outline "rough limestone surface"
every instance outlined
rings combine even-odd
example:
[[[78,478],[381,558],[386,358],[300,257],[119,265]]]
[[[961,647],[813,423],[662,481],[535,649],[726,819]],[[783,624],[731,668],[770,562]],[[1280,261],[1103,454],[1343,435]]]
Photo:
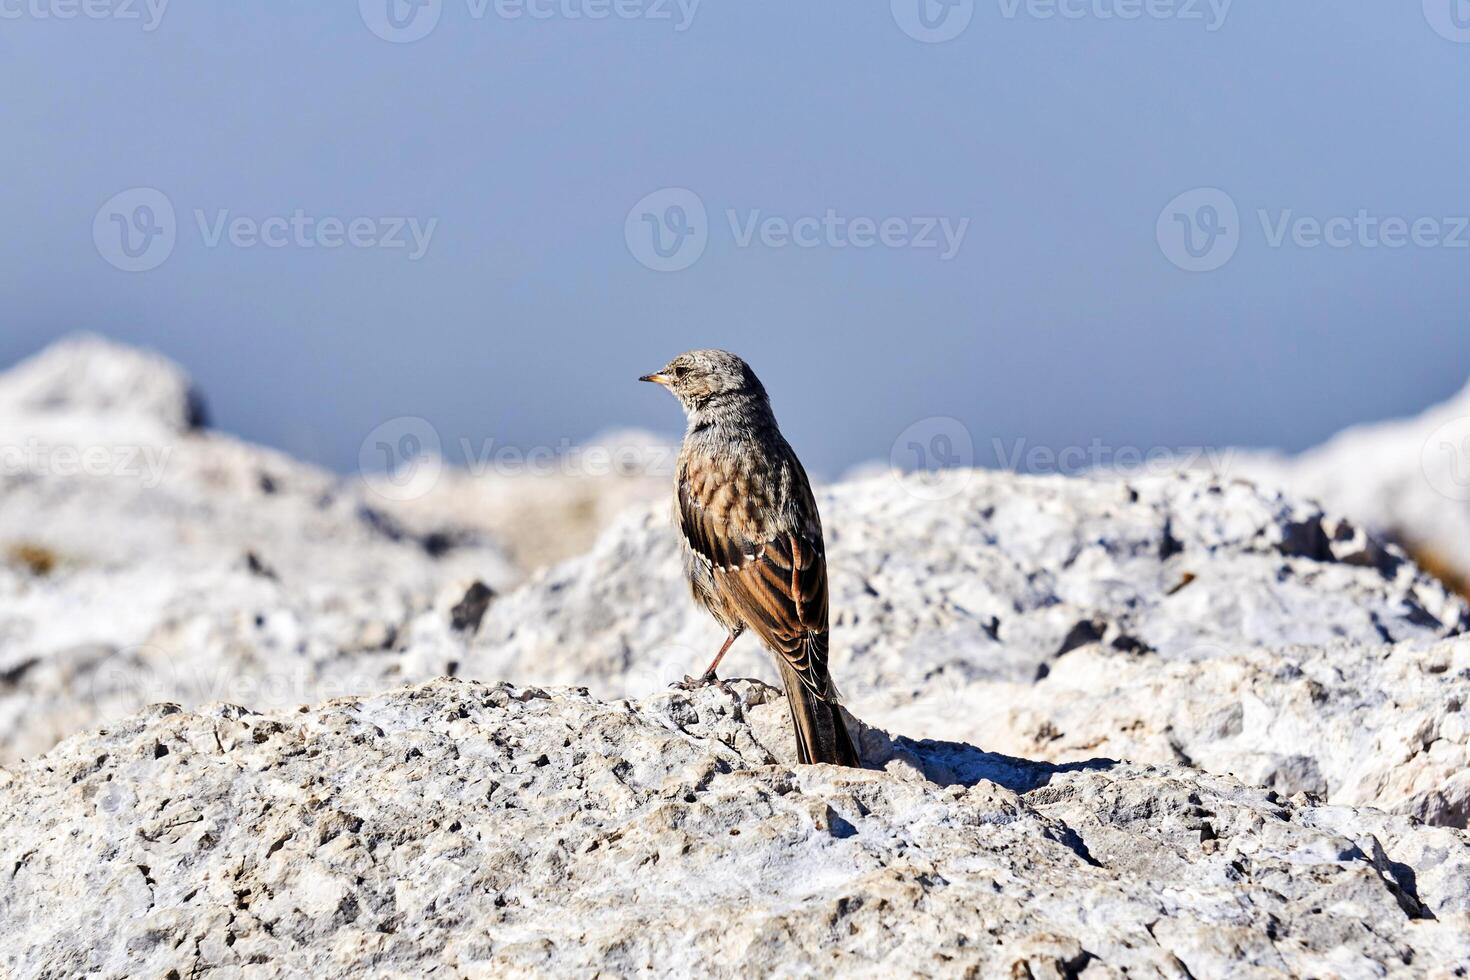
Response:
[[[837,487],[823,494],[834,622],[832,668],[852,710],[873,723],[1048,759],[1072,759],[1103,750],[1131,760],[1193,764],[1289,792],[1317,792],[1336,802],[1379,805],[1459,827],[1470,817],[1470,685],[1470,640],[1453,640],[1468,624],[1465,604],[1402,557],[1338,517],[1244,483],[1218,485],[1195,477],[1092,481],[961,471],[946,483],[885,478]],[[665,514],[655,511],[623,519],[588,555],[541,574],[497,605],[463,664],[472,676],[589,684],[599,691],[642,695],[702,669],[722,638],[717,626],[688,602],[680,573],[679,544]],[[775,679],[758,644],[745,637],[731,649],[727,671]]]
[[[1470,961],[1470,835],[1375,811],[1319,804],[1185,768],[1125,765],[1103,759],[1063,766],[1026,762],[963,745],[894,739],[869,728],[860,741],[871,771],[792,766],[779,693],[754,682],[605,703],[583,691],[446,681],[275,715],[215,704],[195,713],[164,705],[63,743],[45,758],[0,775],[0,968],[11,977],[136,976],[495,977],[510,975],[798,975],[846,973],[1047,977],[1459,976]]]
[[[784,699],[756,680],[685,692],[668,684],[703,668],[723,636],[686,596],[679,543],[662,500],[617,517],[587,552],[525,578],[526,566],[581,548],[615,503],[646,499],[650,473],[533,477],[456,475],[409,503],[205,428],[203,402],[181,370],[155,356],[83,337],[0,375],[0,977],[185,977],[899,973],[990,976],[1465,976],[1470,964],[1470,606],[1343,512],[1253,484],[1196,474],[1058,479],[959,470],[937,478],[881,474],[821,491],[833,601],[833,670],[857,718],[860,732],[867,772],[795,766]],[[721,673],[772,677],[763,652],[743,638]],[[566,525],[565,541],[538,554],[522,539]]]
[[[1387,808],[1437,824],[1465,827],[1470,819],[1470,638],[1439,643],[1368,647],[1344,644],[1224,653],[1205,661],[1165,663],[1092,646],[1067,654],[1062,665],[1036,684],[982,683],[885,712],[885,723],[898,730],[969,739],[987,748],[1035,759],[1070,761],[1104,755],[1122,759],[1194,766],[1288,793],[1310,792],[1338,804]]]
[[[1457,827],[1469,818],[1465,645],[1466,606],[1396,552],[1321,508],[1241,483],[1218,483],[1199,476],[1070,480],[963,471],[935,479],[883,476],[822,491],[833,593],[834,671],[854,711],[878,725],[1058,762],[1101,753],[1139,762],[1192,764],[1290,794],[1304,790],[1347,805],[1377,805]],[[589,684],[603,696],[650,694],[704,667],[722,635],[686,598],[678,541],[662,503],[619,519],[587,554],[539,574],[520,589],[482,514],[425,498],[411,520],[390,514],[368,489],[269,451],[191,427],[200,400],[183,373],[160,359],[92,339],[57,347],[0,378],[0,444],[132,448],[165,464],[156,483],[138,472],[60,473],[55,463],[0,475],[0,545],[31,557],[0,566],[0,762],[37,755],[64,737],[160,701],[288,706],[381,690],[446,674],[523,683]],[[746,637],[727,659],[727,672],[773,678],[764,653]],[[53,557],[54,567],[38,570],[36,552]]]
[[[839,678],[850,693],[903,686],[945,670],[971,676],[1029,680],[1046,673],[1068,651],[1092,642],[1163,660],[1194,661],[1214,656],[1222,645],[1386,643],[1457,635],[1470,625],[1467,605],[1396,552],[1322,509],[1244,484],[1220,484],[1190,476],[1110,481],[1018,476],[981,470],[947,473],[941,500],[931,478],[884,478],[835,487],[819,496],[826,532],[834,637],[849,663]],[[650,649],[686,643],[699,651],[716,649],[723,634],[687,600],[678,534],[663,506],[621,519],[587,555],[540,574],[503,602],[479,636],[475,652],[502,671],[533,663],[544,678],[618,684],[636,676]],[[758,671],[764,661],[757,644],[742,640],[731,650],[741,671]]]

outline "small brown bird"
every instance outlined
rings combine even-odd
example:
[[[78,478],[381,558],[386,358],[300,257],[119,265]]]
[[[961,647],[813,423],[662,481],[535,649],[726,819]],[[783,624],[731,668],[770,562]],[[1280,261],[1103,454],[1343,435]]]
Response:
[[[676,485],[676,518],[687,546],[686,566],[693,597],[730,632],[701,681],[712,682],[721,659],[746,628],[754,632],[774,656],[788,699],[801,763],[830,763],[857,768],[860,764],[840,711],[828,664],[828,586],[820,517],[805,470],[778,428],[764,387],[744,360],[723,350],[698,350],[681,354],[659,371],[639,380],[662,384],[679,399],[689,422],[678,462]]]

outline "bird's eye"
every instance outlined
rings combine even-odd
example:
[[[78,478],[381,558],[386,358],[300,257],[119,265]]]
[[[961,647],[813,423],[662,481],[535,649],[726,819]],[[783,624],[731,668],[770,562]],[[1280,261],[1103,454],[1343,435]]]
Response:
[[[687,373],[688,369],[685,365],[675,365],[673,369],[673,373],[676,378],[682,377]]]

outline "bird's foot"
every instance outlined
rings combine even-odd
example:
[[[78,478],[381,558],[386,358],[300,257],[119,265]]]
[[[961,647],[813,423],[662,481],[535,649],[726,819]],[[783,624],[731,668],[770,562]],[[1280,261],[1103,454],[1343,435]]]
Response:
[[[677,682],[672,686],[687,691],[695,691],[708,686],[714,686],[727,693],[732,693],[727,682],[718,678],[715,672],[711,670],[698,677],[686,675],[682,682]]]

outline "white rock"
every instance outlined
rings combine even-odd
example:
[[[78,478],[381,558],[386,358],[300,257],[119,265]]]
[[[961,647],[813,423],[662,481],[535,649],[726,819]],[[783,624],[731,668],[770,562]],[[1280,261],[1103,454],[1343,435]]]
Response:
[[[217,705],[196,715],[163,705],[97,735],[74,737],[0,787],[6,833],[0,841],[0,965],[8,975],[189,976],[498,976],[512,974],[798,975],[831,973],[1016,976],[1448,975],[1470,959],[1470,836],[1370,810],[1318,806],[1191,770],[1091,763],[1055,767],[985,753],[966,745],[911,742],[868,729],[861,743],[874,772],[788,765],[779,693],[752,683],[608,704],[580,692],[445,682],[273,716]]]
[[[60,341],[6,372],[0,382],[0,419],[13,422],[16,417],[26,417],[34,424],[63,424],[70,418],[95,429],[98,422],[150,424],[165,432],[180,433],[200,428],[207,422],[204,401],[182,369],[158,355],[115,343],[94,335],[79,335]]]
[[[1210,660],[1167,663],[1094,645],[1067,654],[1047,677],[1034,684],[977,681],[881,714],[889,726],[945,737],[971,739],[987,748],[1032,758],[1063,762],[1102,755],[1137,762],[1188,764],[1291,794],[1306,790],[1334,803],[1381,807],[1439,824],[1464,827],[1470,819],[1470,741],[1466,735],[1464,698],[1470,676],[1470,637],[1434,644],[1413,642],[1376,647],[1347,644],[1224,652]]]
[[[0,377],[0,761],[43,751],[64,736],[159,699],[192,703],[223,698],[263,707],[303,703],[398,683],[399,658],[391,653],[404,625],[426,609],[449,584],[480,580],[502,592],[519,577],[493,541],[446,518],[410,531],[376,508],[357,484],[259,447],[191,426],[192,386],[178,369],[159,358],[91,339],[61,343]],[[414,676],[444,673],[442,661]]]
[[[1470,589],[1470,389],[1469,385],[1455,397],[1412,418],[1352,427],[1297,457],[1234,450],[1230,456],[1229,473],[1320,501],[1335,512],[1349,515],[1375,533],[1402,542],[1426,560],[1441,565],[1445,574]]]
[[[917,973],[1031,976],[1450,975],[1470,959],[1470,842],[1460,828],[1470,819],[1470,607],[1354,522],[1288,495],[1204,477],[1041,479],[961,470],[934,480],[879,475],[822,492],[833,600],[833,669],[852,709],[866,721],[947,744],[861,733],[871,773],[798,766],[780,695],[749,680],[686,694],[666,685],[704,667],[722,635],[686,598],[678,541],[667,519],[667,473],[445,475],[433,494],[402,506],[285,456],[202,430],[188,379],[163,361],[91,340],[61,346],[0,379],[0,763],[50,752],[0,773],[0,976],[222,976]],[[531,563],[581,547],[615,505],[646,499],[579,556],[521,584],[499,541]],[[771,676],[764,652],[744,638],[721,673]],[[402,688],[444,674],[524,684],[590,684],[601,695],[444,680]]]
[[[969,472],[954,475],[955,495],[933,502],[886,478],[835,488],[822,496],[834,613],[832,668],[854,712],[875,723],[1041,758],[1062,760],[1102,753],[1137,761],[1190,763],[1292,793],[1312,790],[1336,802],[1379,805],[1459,827],[1470,817],[1470,784],[1452,762],[1467,745],[1451,722],[1438,755],[1411,735],[1459,715],[1470,670],[1470,640],[1433,644],[1467,627],[1466,605],[1390,548],[1365,545],[1333,554],[1345,522],[1244,484],[1217,485],[1198,478],[1077,481]],[[722,634],[685,596],[675,535],[662,513],[651,512],[624,519],[587,555],[538,576],[497,605],[461,668],[468,676],[585,684],[618,694],[648,694],[703,668]],[[747,637],[734,646],[723,673],[775,678],[758,644]]]

